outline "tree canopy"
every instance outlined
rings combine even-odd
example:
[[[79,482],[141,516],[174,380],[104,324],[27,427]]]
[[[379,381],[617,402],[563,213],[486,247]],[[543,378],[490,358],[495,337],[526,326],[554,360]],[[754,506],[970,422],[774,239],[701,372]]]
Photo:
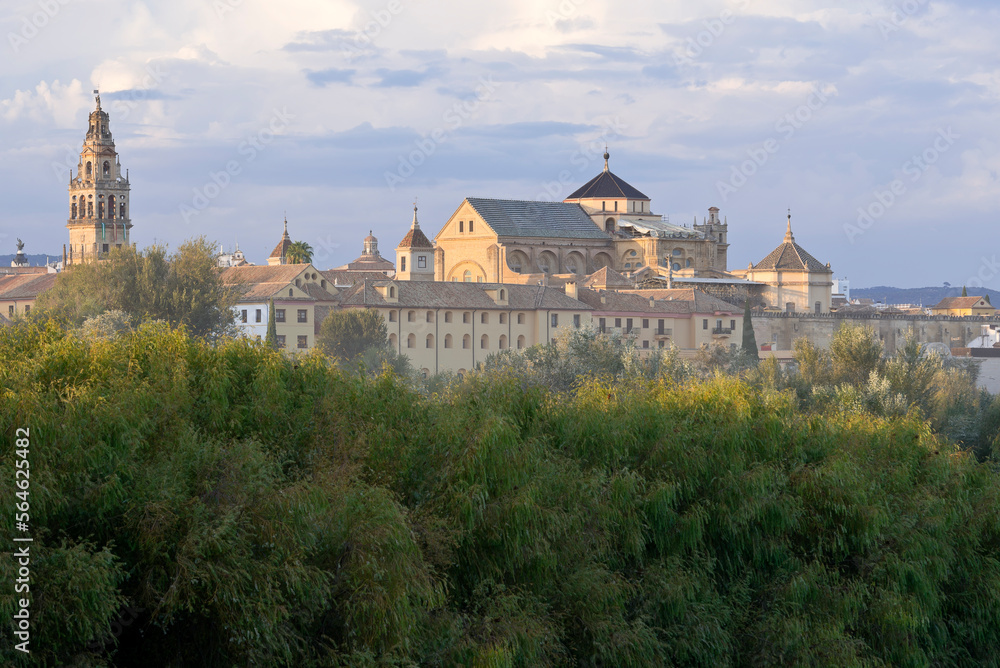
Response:
[[[290,264],[309,264],[312,260],[313,248],[307,243],[303,241],[295,241],[290,244],[286,250],[286,261]]]
[[[346,362],[356,361],[370,349],[383,350],[388,346],[388,336],[387,327],[384,320],[378,311],[373,309],[342,309],[331,311],[321,324],[320,331],[317,337],[317,346],[325,353],[333,357]]]
[[[72,326],[81,326],[85,320],[110,311],[121,311],[135,324],[150,320],[162,320],[173,326],[185,326],[195,336],[216,336],[231,331],[235,296],[221,281],[215,258],[214,244],[201,237],[183,243],[175,252],[169,254],[165,246],[155,245],[139,251],[131,247],[113,249],[104,261],[72,266],[58,276],[52,289],[40,295],[35,312],[56,318]]]

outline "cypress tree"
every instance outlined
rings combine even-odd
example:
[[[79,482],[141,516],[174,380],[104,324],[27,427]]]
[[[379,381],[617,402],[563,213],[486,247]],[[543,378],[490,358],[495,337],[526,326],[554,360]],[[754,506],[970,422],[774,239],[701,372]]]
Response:
[[[963,286],[961,297],[966,297],[968,296],[966,286]]]
[[[759,353],[754,330],[752,325],[751,316],[750,299],[748,298],[745,303],[745,307],[743,323],[742,347],[744,351],[751,355],[755,360],[759,359]]]
[[[277,350],[277,339],[275,319],[275,309],[273,299],[269,303],[268,322],[267,331],[265,339],[267,346],[274,350]]]

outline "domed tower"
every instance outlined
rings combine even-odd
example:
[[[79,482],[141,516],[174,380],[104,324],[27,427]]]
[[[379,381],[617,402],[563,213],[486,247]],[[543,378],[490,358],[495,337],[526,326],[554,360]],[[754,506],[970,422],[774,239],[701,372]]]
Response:
[[[69,232],[69,245],[66,264],[77,264],[94,261],[101,258],[113,248],[129,245],[131,224],[129,209],[130,184],[127,173],[124,177],[110,129],[109,116],[101,107],[99,93],[95,89],[96,109],[89,115],[89,125],[81,154],[76,177],[71,172],[69,187],[69,218],[67,224]]]
[[[414,215],[410,230],[396,248],[397,261],[395,278],[399,280],[416,281],[434,281],[434,262],[435,250],[433,245],[420,228],[417,218],[417,208],[414,204]]]

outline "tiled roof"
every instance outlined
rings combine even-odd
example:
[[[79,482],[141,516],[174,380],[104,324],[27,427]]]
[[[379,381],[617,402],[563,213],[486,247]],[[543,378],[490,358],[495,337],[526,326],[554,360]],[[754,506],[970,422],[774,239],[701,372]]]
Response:
[[[621,291],[627,294],[641,295],[646,299],[652,298],[658,301],[662,300],[671,301],[684,301],[693,304],[693,313],[713,313],[717,312],[732,313],[738,313],[740,309],[715,297],[695,288],[677,288],[673,289],[650,289]]]
[[[595,198],[623,198],[649,201],[650,198],[608,170],[605,170],[565,199],[569,200]]]
[[[30,274],[12,274],[0,276],[0,300],[13,300],[20,299],[24,300],[37,298],[40,294],[50,289],[57,278],[57,274],[42,274],[32,273]]]
[[[350,286],[361,282],[366,279],[372,281],[381,280],[385,280],[389,277],[383,271],[375,270],[366,270],[360,271],[341,269],[333,269],[318,272],[335,286]]]
[[[288,248],[292,243],[289,235],[287,231],[287,225],[281,239],[268,258],[282,258],[286,256]]]
[[[588,287],[613,288],[630,288],[635,285],[622,274],[609,267],[604,267],[587,277],[582,283],[583,286]]]
[[[409,230],[396,248],[433,248],[433,245],[418,226]]]
[[[591,310],[588,306],[575,299],[566,296],[563,291],[550,287],[509,284],[449,282],[402,281],[393,282],[398,288],[398,302],[387,303],[376,288],[376,284],[387,284],[388,280],[376,281],[365,281],[347,290],[341,296],[341,306],[388,306],[402,308],[438,308],[494,310]],[[507,290],[507,305],[499,306],[485,290],[500,288]]]
[[[248,266],[232,267],[224,269],[222,275],[222,283],[230,285],[264,283],[290,283],[305,270],[305,265],[252,265]]]
[[[333,302],[338,300],[339,296],[336,289],[330,286],[330,290],[322,288],[319,284],[313,283],[305,283],[300,288],[315,300],[325,302]]]
[[[993,308],[987,297],[979,296],[968,296],[966,297],[948,297],[944,298],[937,304],[931,308],[936,310],[955,309],[988,308]],[[981,301],[985,301],[984,306],[979,305]]]
[[[346,265],[346,270],[375,272],[382,271],[395,271],[394,263],[380,256],[362,255],[354,261]]]
[[[636,313],[651,314],[676,314],[687,315],[692,313],[692,302],[681,300],[656,300],[651,304],[649,296],[643,296],[638,294],[612,291],[600,291],[581,287],[578,291],[578,299],[597,311],[604,312]]]
[[[811,272],[830,273],[830,269],[812,256],[794,241],[786,241],[778,247],[762,260],[753,266],[754,270],[806,271]]]
[[[610,240],[607,234],[598,228],[580,205],[571,203],[511,200],[502,200],[479,198],[466,198],[469,203],[496,234],[502,237],[537,237]]]

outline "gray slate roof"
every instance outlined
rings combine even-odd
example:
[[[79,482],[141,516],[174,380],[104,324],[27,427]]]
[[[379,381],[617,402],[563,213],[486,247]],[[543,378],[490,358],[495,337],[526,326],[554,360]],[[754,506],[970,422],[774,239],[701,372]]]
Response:
[[[608,170],[605,170],[565,199],[607,198],[612,199],[623,198],[648,201],[650,198]]]
[[[534,310],[539,309],[589,311],[590,307],[579,301],[566,296],[562,290],[550,287],[510,284],[450,282],[399,281],[393,282],[398,288],[398,303],[385,302],[375,285],[385,285],[389,280],[367,281],[355,285],[342,293],[340,303],[342,307],[374,306],[400,308],[505,310]],[[499,306],[485,290],[502,288],[507,291],[507,306]]]
[[[809,272],[832,273],[830,269],[812,256],[794,241],[790,242],[786,241],[753,267],[756,270],[808,271]]]
[[[571,203],[511,200],[503,200],[480,198],[466,198],[470,204],[496,234],[502,237],[541,237],[575,239],[592,239],[609,240],[608,235],[597,227],[580,205]]]

